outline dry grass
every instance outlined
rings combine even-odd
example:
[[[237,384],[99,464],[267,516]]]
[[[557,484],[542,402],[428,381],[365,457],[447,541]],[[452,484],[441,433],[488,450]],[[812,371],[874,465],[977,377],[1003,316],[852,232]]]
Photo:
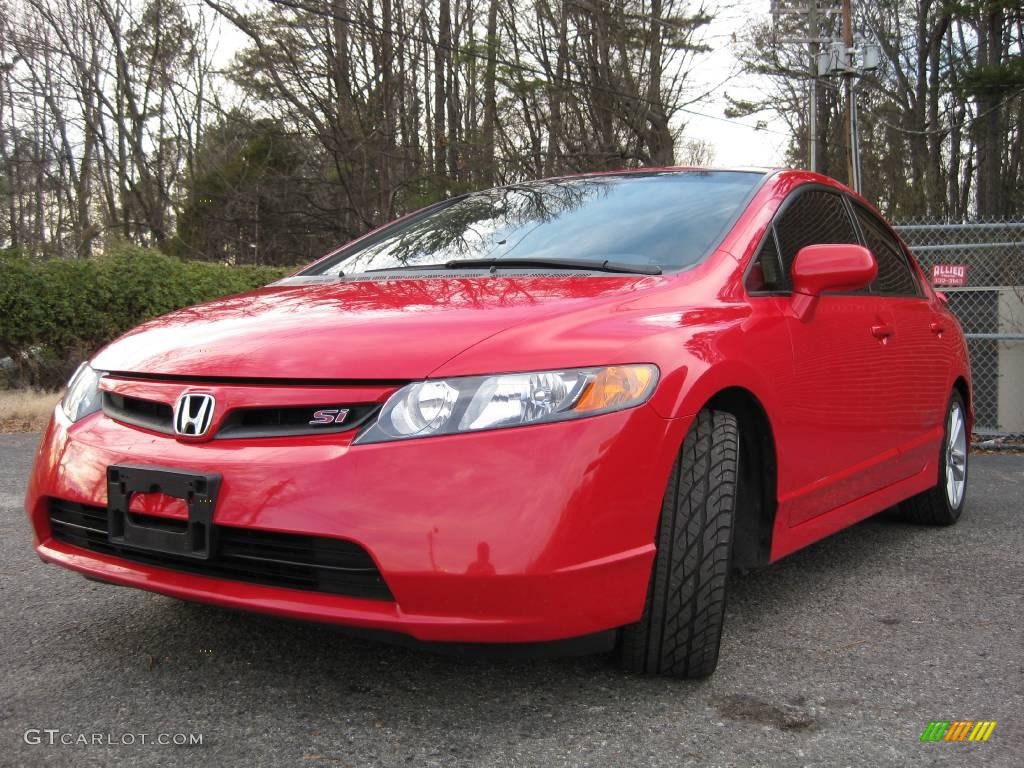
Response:
[[[42,392],[31,390],[0,390],[0,433],[11,432],[29,432],[42,431],[47,423],[55,405],[63,394],[59,392]]]

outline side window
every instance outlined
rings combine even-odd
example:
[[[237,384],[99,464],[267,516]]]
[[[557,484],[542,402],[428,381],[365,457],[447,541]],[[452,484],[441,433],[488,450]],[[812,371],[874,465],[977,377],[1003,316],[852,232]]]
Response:
[[[762,246],[748,280],[748,291],[791,291],[791,268],[800,249],[808,245],[834,243],[856,244],[860,242],[846,206],[840,195],[830,191],[813,188],[800,192],[789,202],[774,224]]]
[[[866,244],[874,255],[878,264],[878,276],[871,286],[872,293],[886,295],[909,296],[920,296],[919,287],[903,251],[898,242],[876,216],[858,205],[854,207],[864,235]]]
[[[769,226],[760,249],[747,278],[747,290],[753,293],[760,292],[782,290],[783,281],[782,272],[775,235],[774,226]]]

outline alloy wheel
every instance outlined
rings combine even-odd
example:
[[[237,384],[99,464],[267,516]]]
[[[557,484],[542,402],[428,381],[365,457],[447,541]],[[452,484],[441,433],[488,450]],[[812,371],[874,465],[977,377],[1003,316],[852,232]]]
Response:
[[[949,503],[953,509],[957,509],[962,501],[965,491],[967,468],[967,441],[965,420],[962,409],[957,403],[950,410],[947,434],[946,463],[946,492]]]

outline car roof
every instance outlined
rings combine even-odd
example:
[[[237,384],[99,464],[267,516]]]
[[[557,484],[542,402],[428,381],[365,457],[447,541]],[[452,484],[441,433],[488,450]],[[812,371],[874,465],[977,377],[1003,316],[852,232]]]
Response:
[[[616,176],[660,174],[666,173],[707,172],[748,173],[761,175],[767,180],[786,181],[800,183],[816,183],[832,187],[848,194],[871,209],[877,212],[876,207],[867,200],[838,180],[823,174],[802,169],[780,167],[758,166],[664,166],[662,167],[643,167],[600,170],[561,175],[499,185],[496,188],[526,184],[536,184],[578,178],[594,178]]]
[[[650,174],[696,172],[737,172],[767,175],[776,172],[781,169],[765,167],[739,166],[731,167],[677,166],[649,167],[608,169],[565,174],[531,180],[535,183],[575,178],[581,178],[607,176],[643,175]]]

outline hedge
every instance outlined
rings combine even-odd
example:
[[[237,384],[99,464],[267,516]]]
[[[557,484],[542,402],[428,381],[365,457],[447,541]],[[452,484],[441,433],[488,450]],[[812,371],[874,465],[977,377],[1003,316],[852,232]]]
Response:
[[[34,260],[10,251],[0,251],[0,358],[11,357],[13,365],[8,373],[9,384],[53,389],[62,385],[78,363],[102,345],[145,320],[188,305],[246,291],[270,283],[291,271],[283,268],[261,267],[233,267],[212,263],[183,261],[150,249],[122,245],[100,258],[85,260]]]

